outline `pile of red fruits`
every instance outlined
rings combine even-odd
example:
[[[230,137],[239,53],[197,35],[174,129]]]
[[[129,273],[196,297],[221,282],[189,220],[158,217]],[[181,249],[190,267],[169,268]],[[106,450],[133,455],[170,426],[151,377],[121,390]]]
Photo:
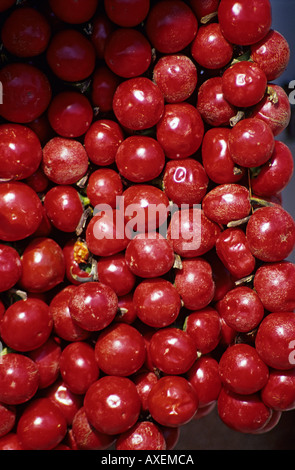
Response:
[[[0,450],[171,450],[176,448],[182,425],[208,415],[215,407],[222,422],[239,433],[264,434],[278,425],[283,412],[295,409],[295,265],[289,260],[295,244],[295,221],[282,205],[281,194],[293,176],[292,152],[279,136],[289,125],[291,110],[287,92],[274,82],[287,68],[291,52],[285,38],[273,28],[270,0],[68,0],[28,1],[1,0],[0,209],[0,344]],[[152,219],[148,217],[149,209],[157,207]]]

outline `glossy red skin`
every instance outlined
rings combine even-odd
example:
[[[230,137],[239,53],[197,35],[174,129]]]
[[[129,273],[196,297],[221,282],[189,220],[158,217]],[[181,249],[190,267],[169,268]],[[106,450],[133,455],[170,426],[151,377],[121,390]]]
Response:
[[[280,206],[276,205],[277,206],[264,207],[257,209],[251,216],[246,228],[246,235],[250,250],[255,257],[265,262],[276,262],[286,259],[292,252],[295,245],[295,222],[292,216],[284,209]]]
[[[100,168],[91,172],[91,173],[87,182],[86,193],[90,201],[90,204],[94,207],[98,204],[107,204],[114,209],[118,204],[117,197],[122,195],[123,191],[123,185],[122,180],[120,174],[116,171],[110,168]]]
[[[265,74],[256,63],[246,61],[242,61],[234,64],[225,70],[222,76],[222,90],[225,99],[238,108],[245,108],[256,105],[257,103],[261,101],[265,94],[267,85],[267,78]]]
[[[128,180],[135,183],[144,183],[150,181],[159,176],[163,169],[165,164],[165,155],[163,149],[156,139],[146,136],[135,135],[128,137],[122,142],[117,151],[115,159],[118,170],[121,175]]]
[[[194,342],[198,352],[202,354],[207,354],[215,349],[218,345],[220,340],[221,334],[221,328],[220,317],[218,313],[215,309],[216,308],[208,307],[203,309],[190,313],[186,318],[184,326],[184,330],[190,335]]]
[[[241,180],[245,172],[243,168],[239,168],[234,162],[231,157],[228,146],[228,141],[231,130],[228,128],[216,127],[207,130],[204,135],[201,149],[202,153],[202,160],[203,166],[209,178],[217,184],[225,184],[236,183]]]
[[[49,305],[53,320],[53,329],[55,334],[60,338],[66,341],[70,342],[75,341],[84,340],[89,337],[90,333],[82,328],[72,319],[69,308],[69,304],[70,300],[76,289],[76,285],[68,285],[59,291],[52,299]]]
[[[233,161],[237,164],[247,168],[260,166],[266,163],[271,157],[274,150],[274,137],[270,127],[263,121],[252,117],[239,121],[232,129],[228,139],[229,150]],[[259,141],[259,146],[256,145]]]
[[[45,51],[49,42],[51,33],[50,26],[46,18],[38,11],[33,8],[25,7],[20,10],[13,10],[6,20],[2,28],[1,36],[4,47],[12,54],[18,57],[31,57],[39,55]]]
[[[67,241],[63,247],[63,251],[66,267],[66,277],[69,282],[74,285],[79,285],[81,282],[81,278],[86,281],[87,280],[92,280],[92,274],[91,274],[85,270],[84,271],[83,260],[87,266],[89,256],[89,252],[86,246],[82,243],[82,247],[77,246],[77,242],[76,237]],[[82,267],[80,267],[80,263],[82,263]]]
[[[130,293],[134,287],[136,282],[136,276],[131,272],[126,263],[125,257],[125,253],[122,252],[117,254],[107,257],[100,258],[97,262],[97,272],[99,281],[105,284],[110,286],[115,292],[119,296],[124,296]]]
[[[171,160],[166,163],[163,176],[163,190],[171,201],[176,205],[187,204],[191,205],[200,203],[205,195],[209,184],[209,180],[205,170],[201,163],[193,158],[188,158],[177,160]]]
[[[283,142],[276,140],[274,150],[270,160],[261,167],[257,176],[253,175],[251,179],[251,184],[254,195],[268,197],[280,193],[290,183],[294,170],[294,165],[292,153],[287,145]]]
[[[63,137],[74,138],[79,137],[87,132],[92,122],[93,116],[93,112],[91,104],[87,97],[78,92],[64,91],[55,95],[50,104],[48,110],[48,118],[51,126],[57,134]]]
[[[142,421],[137,423],[129,430],[119,436],[116,442],[116,450],[166,450],[166,442],[163,434],[160,429],[155,423],[148,421]]]
[[[29,292],[38,293],[47,292],[59,284],[64,280],[65,272],[65,263],[62,249],[55,240],[45,237],[36,237],[26,247],[21,257],[22,261],[23,270],[20,282],[22,288]]]
[[[254,287],[258,294],[266,310],[273,312],[285,312],[292,311],[295,307],[295,267],[292,262],[284,261],[283,262],[273,263],[268,263],[259,267],[255,274],[254,281]]]
[[[21,259],[16,249],[8,245],[0,244],[0,292],[6,291],[12,288],[19,280],[21,276],[22,272],[22,268]]]
[[[83,80],[89,77],[94,72],[96,55],[95,49],[91,41],[84,35],[80,32],[70,28],[59,31],[54,34],[48,47],[46,53],[47,62],[53,73],[60,79],[69,82],[74,82]]]
[[[199,402],[198,397],[192,385],[184,377],[175,375],[169,376],[170,375],[161,377],[152,389],[148,397],[148,404],[150,413],[155,422],[161,425],[171,427],[178,427],[184,425],[192,419],[198,408]]]
[[[255,393],[262,389],[267,383],[269,375],[269,371],[268,367],[261,359],[255,348],[247,344],[240,343],[228,347],[219,360],[219,372],[223,385],[229,390],[242,395],[246,395]]]
[[[116,24],[122,27],[133,27],[139,25],[146,17],[149,11],[150,5],[150,0],[134,0],[130,1],[122,0],[112,0],[105,3],[105,9],[106,13],[111,21]]]
[[[162,276],[170,271],[174,263],[174,253],[172,248],[167,240],[159,234],[156,233],[152,234],[146,233],[148,234],[140,234],[131,240],[126,248],[125,257],[127,264],[132,272],[137,276],[144,278],[153,278]]]
[[[11,405],[6,405],[1,403],[0,406],[0,438],[1,438],[9,433],[14,427],[16,420],[16,407]]]
[[[158,86],[153,81],[146,77],[142,76],[128,79],[119,84],[114,94],[113,101],[113,111],[120,124],[124,127],[133,131],[140,130],[144,130],[152,127],[156,125],[162,116],[164,111],[164,98]]]
[[[25,300],[19,300],[8,307],[1,321],[1,336],[4,342],[11,348],[16,351],[26,352],[37,348],[43,345],[48,339],[51,333],[53,325],[53,321],[48,306],[43,300],[36,298],[29,298]]]
[[[17,429],[17,434],[24,448],[28,450],[51,450],[55,447],[62,441],[66,434],[67,428],[66,420],[57,406],[48,398],[39,398],[30,403],[23,412],[18,422]]]
[[[37,135],[29,128],[23,125],[6,123],[0,126],[0,141],[1,165],[0,176],[3,181],[16,180],[21,180],[27,178],[37,171],[42,159],[42,150],[40,141]]]
[[[0,231],[0,239],[7,242],[22,240],[30,236],[36,231],[42,220],[42,204],[36,192],[26,184],[18,181],[19,182],[1,183],[0,192],[0,220],[2,220]]]
[[[294,365],[292,355],[292,340],[294,343],[295,327],[295,316],[294,312],[274,312],[267,315],[260,324],[255,339],[255,347],[262,360],[270,367],[280,370],[286,370],[293,369]]]
[[[39,383],[39,373],[37,365],[28,357],[22,354],[16,353],[9,353],[1,357],[0,368],[1,387],[0,396],[0,401],[5,404],[12,405],[18,405],[26,402],[33,398],[38,389]]]
[[[50,0],[50,6],[55,15],[63,21],[70,24],[78,24],[83,23],[90,20],[94,14],[96,10],[98,4],[98,0],[65,0],[62,4],[57,0]]]
[[[84,407],[82,406],[76,413],[72,422],[72,430],[73,434],[78,450],[104,450],[111,446],[114,441],[114,437],[103,433],[98,432],[88,421]]]
[[[217,360],[210,356],[205,355],[198,358],[186,375],[187,379],[191,384],[195,390],[199,399],[199,407],[197,412],[210,405],[215,404],[222,386],[221,380],[219,374],[218,364]]]
[[[222,77],[212,77],[203,82],[199,87],[196,106],[204,121],[211,126],[215,127],[228,126],[230,123],[230,119],[236,115],[237,109],[227,101],[225,99],[222,92]]]
[[[124,377],[130,376],[139,370],[143,366],[146,356],[146,348],[143,336],[141,334],[135,327],[122,322],[111,325],[100,333],[95,345],[95,358],[98,365],[99,369],[109,376],[112,375]]]
[[[221,32],[219,23],[209,23],[209,24],[201,26],[198,30],[196,37],[191,45],[191,53],[196,62],[201,66],[211,70],[219,69],[224,67],[231,61],[233,54],[233,45],[225,39]]]
[[[42,193],[46,191],[48,187],[49,183],[48,179],[45,175],[40,165],[39,167],[34,173],[24,180],[25,183],[31,187],[34,191],[38,193]]]
[[[253,61],[259,65],[266,75],[268,81],[272,81],[280,77],[287,68],[290,58],[290,47],[285,37],[278,31],[271,29],[263,39],[257,43],[251,46],[251,57]]]
[[[123,191],[123,199],[120,201],[119,206],[120,210],[124,211],[124,219],[127,227],[136,233],[153,231],[162,226],[162,224],[167,223],[167,218],[169,214],[169,200],[166,194],[160,189],[148,183],[146,184],[142,184],[132,185]]]
[[[92,123],[85,136],[84,143],[85,148],[90,161],[96,165],[103,166],[107,166],[115,162],[115,157],[118,149],[124,138],[123,132],[119,124],[115,121],[107,119],[101,119]]]
[[[28,352],[28,356],[37,364],[39,372],[40,379],[39,384],[39,389],[44,389],[53,384],[58,377],[59,373],[59,363],[61,352],[61,347],[59,343],[54,338],[50,336],[47,341],[40,346],[40,347]]]
[[[187,55],[181,54],[177,54],[165,55],[159,58],[153,69],[153,79],[163,93],[166,103],[171,103],[186,101],[193,93],[195,91],[198,80],[197,68],[191,59]]]
[[[82,341],[69,343],[62,351],[59,364],[60,364],[60,373],[63,380],[72,393],[80,395],[85,394],[90,385],[98,379],[99,375],[99,369],[95,359],[94,348],[87,343]]]
[[[216,252],[221,261],[233,276],[238,279],[241,279],[249,275],[254,271],[256,264],[255,258],[250,250],[248,241],[244,231],[238,227],[230,227],[220,233],[216,241]]]
[[[74,418],[76,414],[83,404],[83,395],[74,394],[70,389],[68,385],[59,377],[52,385],[44,390],[44,394],[42,394],[45,398],[49,398],[60,410],[65,418],[67,422],[68,426],[71,426]]]
[[[141,401],[135,385],[128,377],[104,376],[89,387],[85,395],[84,404],[86,415],[91,425],[100,432],[110,435],[116,435],[126,431],[132,427],[136,423],[140,413],[141,407]]]
[[[167,158],[174,159],[182,159],[191,156],[200,148],[204,132],[204,123],[198,110],[192,105],[186,102],[184,103],[171,103],[165,105],[163,115],[158,123],[157,122],[156,131],[157,139],[164,151]],[[185,133],[186,138],[182,139]]]
[[[102,206],[102,211],[93,217],[90,221],[86,229],[86,243],[89,250],[92,254],[99,256],[111,256],[125,250],[132,236],[132,232],[125,223],[124,218],[124,213],[117,209],[112,209],[105,211]]]
[[[109,35],[105,45],[104,56],[105,63],[115,74],[126,79],[139,76],[145,73],[151,64],[152,56],[152,49],[150,44],[146,37],[139,31],[133,28],[118,28]]]
[[[291,107],[288,96],[282,87],[275,84],[271,84],[271,89],[276,93],[278,101],[275,103],[268,97],[270,96],[266,96],[253,108],[251,116],[260,119],[265,122],[269,125],[272,131],[274,136],[279,135],[282,131],[286,129],[289,124],[291,117]]]
[[[295,370],[293,367],[292,369],[284,371],[274,369],[270,370],[269,377],[268,381],[264,387],[261,392],[261,397],[265,404],[274,410],[282,412],[292,410],[295,408]]]
[[[16,433],[12,432],[11,432],[0,438],[0,450],[24,450]]]
[[[134,307],[138,318],[144,323],[155,328],[161,328],[172,324],[177,319],[181,306],[181,299],[175,287],[168,280],[161,278],[153,278],[155,279],[143,280],[138,284],[134,291],[133,298]]]
[[[210,14],[217,12],[218,6],[220,2],[220,0],[189,0],[189,4],[190,6],[194,12],[198,20],[200,20],[204,17]]]
[[[228,427],[236,431],[247,434],[259,431],[265,426],[266,426],[271,418],[272,412],[262,401],[258,393],[247,395],[236,394],[222,387],[219,395],[217,404],[219,417]]]
[[[94,281],[92,282],[88,282],[77,287],[72,296],[69,305],[70,314],[73,320],[83,329],[90,331],[99,331],[107,327],[113,320],[117,312],[118,299],[113,289],[99,282]]]
[[[238,286],[228,292],[218,303],[218,312],[227,324],[229,326],[235,330],[241,332],[249,332],[255,329],[261,322],[264,316],[264,307],[259,297],[255,291],[249,287],[245,286]]]
[[[107,39],[111,32],[115,31],[115,25],[108,17],[104,11],[100,12],[97,12],[94,16],[91,21],[92,25],[92,29],[90,39],[94,46],[96,51],[96,56],[100,59],[104,59],[104,52]]]
[[[218,236],[220,232],[220,227],[215,223],[208,219],[200,208],[192,208],[188,209],[182,208],[180,213],[176,212],[172,215],[167,233],[167,239],[171,244],[175,253],[184,258],[188,258],[196,256],[202,256],[214,247]]]
[[[88,156],[82,144],[77,140],[56,136],[47,142],[43,149],[43,156],[42,167],[45,174],[49,180],[56,184],[65,185],[70,185],[79,181],[86,173],[88,169]],[[70,173],[67,169],[71,168]]]
[[[243,45],[250,45],[258,42],[267,34],[270,29],[272,20],[271,13],[271,6],[269,0],[256,0],[249,2],[246,0],[239,1],[239,8],[235,8],[237,3],[233,0],[221,0],[218,10],[218,20],[220,24],[222,32],[226,39],[234,44]]]
[[[123,296],[118,297],[118,312],[114,320],[116,322],[121,322],[129,324],[131,324],[136,320],[137,316],[134,305],[133,300],[133,291],[131,291],[131,292]]]
[[[146,33],[153,46],[161,53],[172,53],[179,52],[190,44],[196,35],[198,28],[198,22],[192,10],[183,2],[178,0],[166,1],[168,0],[163,0],[153,6],[150,10],[146,20]]]
[[[45,195],[43,203],[48,217],[51,222],[55,227],[63,232],[74,232],[76,229],[82,216],[84,210],[78,191],[73,187],[69,185],[58,185],[51,188]]]
[[[217,186],[207,193],[203,200],[202,205],[205,215],[211,220],[222,225],[225,225],[232,221],[243,219],[250,214],[251,208],[249,190],[241,185],[232,183],[230,184],[225,184]]]
[[[148,412],[148,396],[151,390],[158,380],[159,379],[155,372],[151,371],[139,371],[133,378],[133,382],[135,383],[137,390],[141,400],[141,407],[143,412]]]
[[[178,375],[186,373],[188,371],[195,361],[197,356],[197,350],[194,342],[190,335],[187,332],[172,326],[168,328],[162,328],[153,334],[150,341],[149,352],[151,360],[155,367],[161,371],[166,375]]]
[[[208,306],[212,300],[214,295],[215,287],[210,264],[204,259],[200,257],[195,257],[182,260],[182,269],[178,269],[175,275],[175,286],[180,295],[185,307],[189,310],[199,310]]]
[[[108,112],[112,111],[113,97],[117,87],[121,81],[120,77],[113,73],[106,65],[97,66],[93,74],[93,78],[91,92],[91,98],[93,105],[97,107],[103,112]]]
[[[11,63],[4,66],[0,72],[0,80],[5,91],[5,99],[0,106],[0,115],[5,119],[14,123],[28,123],[41,116],[47,108],[51,100],[52,92],[50,83],[46,76],[41,70],[34,66],[26,63]]]

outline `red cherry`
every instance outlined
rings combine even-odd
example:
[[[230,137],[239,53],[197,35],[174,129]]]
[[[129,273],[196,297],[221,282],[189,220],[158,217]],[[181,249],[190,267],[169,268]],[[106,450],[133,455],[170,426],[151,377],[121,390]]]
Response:
[[[273,312],[277,311],[279,312],[292,311],[295,307],[295,265],[291,262],[283,261],[281,262],[264,264],[257,269],[254,279],[254,287],[262,302],[266,310]]]
[[[91,95],[92,104],[96,107],[102,112],[112,112],[112,107],[114,94],[118,85],[120,84],[121,80],[118,76],[111,71],[106,65],[101,65],[96,67],[94,72],[92,76],[93,78],[92,82]]]
[[[26,184],[22,182],[12,182],[10,183],[1,183],[0,188],[0,220],[2,220],[0,231],[0,239],[4,241],[15,241],[24,239],[33,234],[39,226],[42,220],[42,204],[36,192]]]
[[[146,348],[144,339],[140,332],[134,327],[125,323],[120,322],[110,326],[100,333],[95,345],[95,358],[99,368],[103,372],[108,375],[123,376],[127,377],[136,372],[143,366],[146,356]]]
[[[88,156],[82,144],[78,140],[60,137],[54,137],[46,143],[43,149],[43,156],[42,167],[44,172],[48,179],[56,184],[65,185],[70,185],[79,181],[86,173],[88,169]],[[68,168],[72,168],[69,173]]]
[[[67,345],[63,350],[60,357],[60,373],[63,380],[72,393],[80,395],[86,393],[91,384],[97,380],[99,376],[99,369],[95,357],[94,348],[87,343],[80,341],[74,342]]]
[[[281,370],[288,370],[294,368],[294,361],[292,355],[292,345],[294,344],[295,324],[295,317],[294,312],[275,312],[267,315],[260,324],[258,328],[255,340],[255,347],[259,355],[266,364],[270,367]]]
[[[251,46],[251,57],[253,61],[259,65],[266,75],[268,81],[272,81],[281,76],[287,67],[290,59],[290,47],[285,37],[278,31],[271,29],[264,38]]]
[[[28,123],[41,116],[47,108],[50,102],[52,94],[51,86],[45,74],[38,68],[32,65],[25,63],[9,63],[2,68],[0,72],[0,79],[2,86],[5,91],[5,99],[0,106],[0,115],[5,119],[11,122],[20,123]]]
[[[221,31],[219,23],[210,23],[199,28],[196,36],[191,45],[191,52],[192,56],[199,65],[208,69],[219,69],[224,67],[231,61],[233,54],[233,45],[225,39]]]
[[[102,433],[98,432],[89,422],[83,405],[76,413],[73,419],[72,424],[72,428],[73,434],[78,450],[102,450],[106,449],[111,446],[114,441],[115,437]]]
[[[222,90],[222,77],[212,77],[203,82],[198,89],[197,102],[197,109],[205,122],[211,126],[215,127],[226,126],[230,125],[230,121],[237,113],[237,109],[225,99]]]
[[[258,394],[258,393],[247,395],[243,395],[232,392],[223,387],[222,386],[218,399],[218,414],[223,423],[233,430],[243,433],[251,433],[259,431],[266,426],[271,418],[272,410],[265,405]]]
[[[194,154],[200,147],[204,133],[204,124],[198,110],[192,105],[186,102],[184,103],[174,103],[165,105],[163,115],[157,124],[157,139],[164,151],[167,157],[173,159],[180,159],[188,157]],[[184,134],[186,135],[186,140],[182,139]]]
[[[198,408],[199,401],[194,388],[184,377],[175,375],[169,376],[169,375],[160,378],[149,393],[148,400],[149,410],[152,417],[158,424],[170,427],[177,427],[183,425],[192,419]]]
[[[51,126],[57,134],[63,137],[73,138],[78,137],[86,133],[92,123],[93,115],[92,107],[87,97],[78,92],[64,91],[55,95],[50,104],[48,110],[48,118]]]
[[[66,420],[57,406],[48,398],[40,398],[30,403],[26,408],[19,419],[17,427],[17,434],[24,448],[28,450],[51,450],[61,442],[66,435],[67,427]]]
[[[110,435],[116,435],[126,431],[132,427],[137,421],[140,413],[141,403],[135,384],[130,379],[126,377],[108,376],[104,376],[90,386],[85,395],[84,404],[86,415],[91,425],[100,432]]]
[[[65,270],[65,263],[62,249],[56,241],[50,238],[44,237],[36,237],[26,247],[21,257],[23,270],[20,282],[23,289],[29,292],[38,293],[47,292],[59,284],[64,280]]]
[[[168,280],[161,278],[154,278],[152,279],[146,279],[139,283],[135,289],[133,297],[133,302],[137,317],[144,323],[155,328],[161,328],[172,324],[177,319],[181,306],[181,299],[175,287]]]
[[[186,375],[188,380],[191,384],[195,390],[199,399],[199,407],[197,413],[205,407],[215,404],[222,386],[221,380],[219,375],[219,371],[218,364],[217,360],[209,355],[204,355],[198,358]]]
[[[95,69],[95,61],[96,55],[94,47],[92,43],[87,37],[77,30],[73,29],[62,29],[54,34],[48,47],[46,53],[47,63],[55,75],[60,79],[69,82],[81,81],[89,77]]]
[[[59,377],[53,384],[44,391],[44,397],[49,399],[59,408],[66,420],[68,425],[71,426],[75,415],[81,407],[83,403],[83,396],[75,394],[71,391],[67,384],[66,385]]]
[[[24,7],[20,9],[13,10],[3,24],[1,34],[3,45],[9,52],[18,57],[31,57],[39,55],[45,51],[49,42],[51,33],[49,24],[46,18],[40,12],[33,8],[28,7]]]
[[[272,369],[269,374],[269,379],[264,387],[261,392],[261,396],[264,403],[269,407],[275,410],[280,411],[284,411],[293,410],[295,407],[295,369],[293,368],[286,371]]]
[[[131,290],[131,292],[125,295],[118,298],[118,310],[119,312],[115,318],[114,321],[122,322],[124,323],[131,324],[135,321],[137,317],[134,305],[133,298],[133,293]]]
[[[111,0],[109,1],[105,1],[104,4],[106,13],[111,21],[116,24],[122,27],[133,27],[139,25],[146,17],[149,11],[150,5],[150,0],[130,0],[126,2],[126,0]]]
[[[110,286],[115,292],[119,296],[124,296],[131,292],[136,282],[136,278],[127,266],[125,258],[125,254],[126,253],[123,252],[107,257],[100,258],[97,263],[97,272],[99,281],[103,283]]]
[[[28,356],[37,364],[38,369],[40,378],[39,385],[39,389],[44,389],[53,384],[57,379],[59,375],[59,363],[61,352],[61,347],[58,343],[54,338],[50,336],[47,341],[37,348],[33,350],[28,352]],[[50,314],[52,317],[52,313],[50,310]]]
[[[116,450],[166,450],[166,442],[163,434],[158,426],[152,422],[146,421],[142,421],[135,424],[132,428],[125,432],[120,435],[116,442]]]
[[[230,133],[228,143],[231,156],[235,163],[243,167],[256,167],[264,164],[269,160],[274,150],[274,138],[270,127],[264,122],[256,118],[248,118],[240,121],[234,126]],[[259,140],[259,146],[256,144]]]
[[[141,403],[142,411],[147,412],[148,412],[148,396],[153,386],[157,383],[158,379],[158,377],[155,372],[145,371],[140,371],[134,375],[133,380],[136,386],[138,394],[139,394],[141,401]]]
[[[102,168],[92,171],[87,182],[86,194],[90,201],[90,204],[94,207],[100,204],[106,204],[113,208],[114,208],[118,205],[117,198],[122,195],[123,191],[123,184],[120,176],[117,171],[110,168]]]
[[[4,292],[12,288],[19,280],[21,276],[22,272],[22,266],[21,259],[16,249],[10,246],[4,244],[0,244],[0,292]]]
[[[182,268],[177,270],[175,277],[175,286],[180,295],[184,305],[189,310],[198,310],[207,307],[212,300],[214,295],[215,286],[212,275],[212,270],[210,264],[204,259],[200,257],[195,257],[182,260]]]
[[[117,151],[115,159],[118,170],[121,175],[128,180],[135,183],[144,183],[152,180],[160,175],[165,165],[165,155],[163,149],[156,139],[146,136],[134,135],[126,138],[120,145]]]
[[[217,311],[213,307],[208,307],[191,313],[187,316],[184,325],[184,329],[192,338],[199,353],[203,354],[207,354],[215,349],[218,345],[220,340],[221,332],[221,328],[220,317]]]
[[[45,195],[43,203],[48,217],[52,224],[58,229],[64,232],[75,232],[83,213],[83,206],[78,191],[70,185],[59,185],[51,188]]]
[[[115,29],[108,37],[105,45],[104,56],[105,62],[112,72],[121,77],[126,78],[130,78],[139,76],[145,73],[149,67],[152,59],[152,50],[149,42],[141,32],[133,28],[128,28],[127,27]]]
[[[85,148],[90,161],[96,165],[102,166],[106,166],[114,163],[117,151],[124,138],[123,132],[119,124],[115,121],[107,119],[101,119],[92,123],[85,136],[84,141]]]
[[[217,10],[220,0],[189,0],[189,4],[196,16],[199,21],[204,17],[211,14],[213,14],[218,11]]]
[[[51,8],[55,15],[63,21],[67,23],[74,24],[78,24],[83,23],[90,20],[94,14],[96,10],[98,4],[98,0],[65,0],[62,4],[57,0],[50,0],[49,3]]]
[[[272,17],[271,16],[271,6],[269,0],[256,0],[249,2],[246,0],[239,1],[238,8],[235,0],[222,0],[218,8],[218,20],[220,24],[222,33],[230,43],[241,45],[250,45],[258,42],[267,34],[271,26]]]
[[[0,439],[12,431],[16,422],[16,407],[11,405],[0,404],[0,421],[1,425],[0,430]],[[1,445],[0,448],[1,450]]]
[[[98,331],[107,327],[113,320],[117,312],[118,299],[113,289],[99,282],[93,282],[95,281],[77,286],[71,297],[69,304],[69,309],[72,319],[83,329],[90,331]]]
[[[197,33],[198,23],[193,11],[183,1],[177,0],[168,1],[166,0],[162,0],[150,8],[146,21],[146,32],[153,46],[161,53],[172,53],[179,52],[191,43]]]
[[[156,125],[162,116],[164,111],[164,98],[158,86],[153,81],[146,77],[142,76],[128,79],[119,84],[115,92],[113,100],[113,110],[117,119],[122,126],[134,131],[150,128]]]
[[[153,69],[153,79],[163,93],[166,102],[169,103],[181,102],[187,100],[193,93],[195,91],[198,79],[197,69],[190,57],[183,54],[173,54],[169,55],[165,55],[159,58]]]
[[[93,44],[95,48],[97,57],[100,59],[104,59],[104,52],[107,39],[111,32],[115,31],[115,25],[108,17],[104,11],[98,11],[94,16],[91,21],[92,28],[90,34],[90,39]],[[108,69],[108,67],[105,68]]]
[[[295,245],[295,222],[292,216],[280,206],[271,206],[257,209],[251,216],[247,224],[246,233],[249,248],[254,256],[259,259],[266,262],[275,262],[283,260],[291,254]]]
[[[10,353],[1,356],[0,367],[1,388],[0,395],[0,401],[5,404],[12,405],[16,405],[27,402],[34,396],[38,389],[40,376],[39,375],[38,367],[34,361],[25,355],[17,353]]]

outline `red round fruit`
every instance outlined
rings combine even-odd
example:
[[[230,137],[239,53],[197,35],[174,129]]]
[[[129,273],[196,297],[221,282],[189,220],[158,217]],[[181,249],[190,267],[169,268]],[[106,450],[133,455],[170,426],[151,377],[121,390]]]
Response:
[[[4,292],[12,288],[19,280],[21,276],[22,272],[22,265],[20,256],[15,248],[11,246],[4,244],[0,244],[0,292]]]
[[[61,347],[57,340],[50,336],[47,341],[37,348],[33,350],[28,352],[28,356],[37,364],[38,369],[40,378],[39,385],[39,389],[44,389],[48,387],[54,383],[58,379],[59,373],[59,363],[61,352]],[[50,314],[52,313],[50,310]]]
[[[132,428],[125,432],[120,435],[116,442],[116,450],[130,450],[166,450],[166,442],[163,434],[158,426],[152,422],[146,421],[142,421],[135,424]]]
[[[187,379],[191,384],[195,390],[199,399],[199,406],[198,411],[210,405],[215,404],[221,389],[222,383],[219,374],[219,369],[217,360],[209,355],[205,355],[198,358],[186,375]]]
[[[16,422],[16,407],[11,405],[0,404],[0,438],[1,438],[9,433],[13,429]]]
[[[201,26],[198,30],[197,34],[191,45],[191,52],[192,56],[198,64],[205,68],[213,70],[223,68],[231,61],[233,54],[233,45],[225,39],[221,31],[219,23],[209,23],[209,24]]]
[[[184,329],[189,335],[193,340],[195,345],[198,352],[202,354],[207,354],[212,351],[218,346],[221,336],[221,327],[220,316],[215,308],[209,307],[190,313],[186,318],[184,325]]]
[[[148,412],[148,396],[152,388],[157,382],[159,378],[154,371],[148,371],[142,370],[144,371],[139,371],[134,375],[133,380],[136,386],[138,394],[139,394],[141,401],[141,403],[142,411],[147,412]]]
[[[90,386],[85,395],[84,404],[86,415],[91,425],[100,432],[110,435],[116,435],[126,431],[132,427],[137,422],[141,408],[141,402],[135,385],[128,377],[108,376],[104,376]]]
[[[84,138],[84,145],[90,161],[96,165],[103,166],[107,166],[115,162],[116,153],[120,145],[124,139],[124,134],[119,124],[115,121],[107,119],[100,119],[93,122],[87,132]]]
[[[83,405],[76,413],[73,419],[72,424],[72,430],[74,439],[77,446],[78,450],[102,450],[106,449],[111,446],[114,441],[114,437],[100,432],[95,429],[89,422]]]
[[[100,204],[106,204],[115,209],[118,204],[117,197],[121,196],[123,192],[123,185],[122,180],[118,172],[110,168],[99,168],[99,169],[92,171],[87,182],[86,194],[90,201],[90,204],[94,207]]]
[[[90,20],[95,13],[98,4],[98,0],[66,0],[61,3],[57,0],[50,0],[49,3],[52,10],[57,17],[66,23],[74,24],[78,24],[83,23]]]
[[[107,66],[102,64],[97,66],[92,76],[93,77],[91,91],[91,96],[92,104],[96,107],[102,112],[111,112],[114,94],[118,85],[120,84],[121,80],[118,76],[111,71]]]
[[[52,224],[58,229],[64,232],[75,232],[83,213],[83,206],[78,191],[73,187],[69,185],[58,185],[51,188],[45,195],[43,203],[47,216]]]
[[[274,369],[270,370],[269,377],[268,381],[264,387],[261,392],[261,396],[264,403],[268,406],[274,410],[281,411],[287,411],[295,409],[295,368],[291,368],[293,369],[283,371]]]
[[[82,405],[83,403],[83,395],[78,395],[73,393],[65,382],[64,382],[59,377],[53,384],[44,391],[44,397],[50,399],[60,410],[65,418],[67,422],[68,426],[71,426],[75,415]]]
[[[130,293],[134,287],[136,282],[136,276],[131,272],[126,263],[125,257],[125,253],[123,252],[107,257],[100,258],[97,262],[97,273],[99,281],[104,284],[108,285],[114,290],[118,297],[120,296],[124,296]]]
[[[281,76],[288,66],[290,59],[290,47],[285,37],[278,31],[271,29],[264,38],[251,46],[251,58],[265,73],[268,81],[272,81]]]
[[[150,5],[150,0],[106,0],[104,4],[105,11],[109,19],[114,23],[122,27],[133,27],[138,25],[144,21],[149,11]]]

